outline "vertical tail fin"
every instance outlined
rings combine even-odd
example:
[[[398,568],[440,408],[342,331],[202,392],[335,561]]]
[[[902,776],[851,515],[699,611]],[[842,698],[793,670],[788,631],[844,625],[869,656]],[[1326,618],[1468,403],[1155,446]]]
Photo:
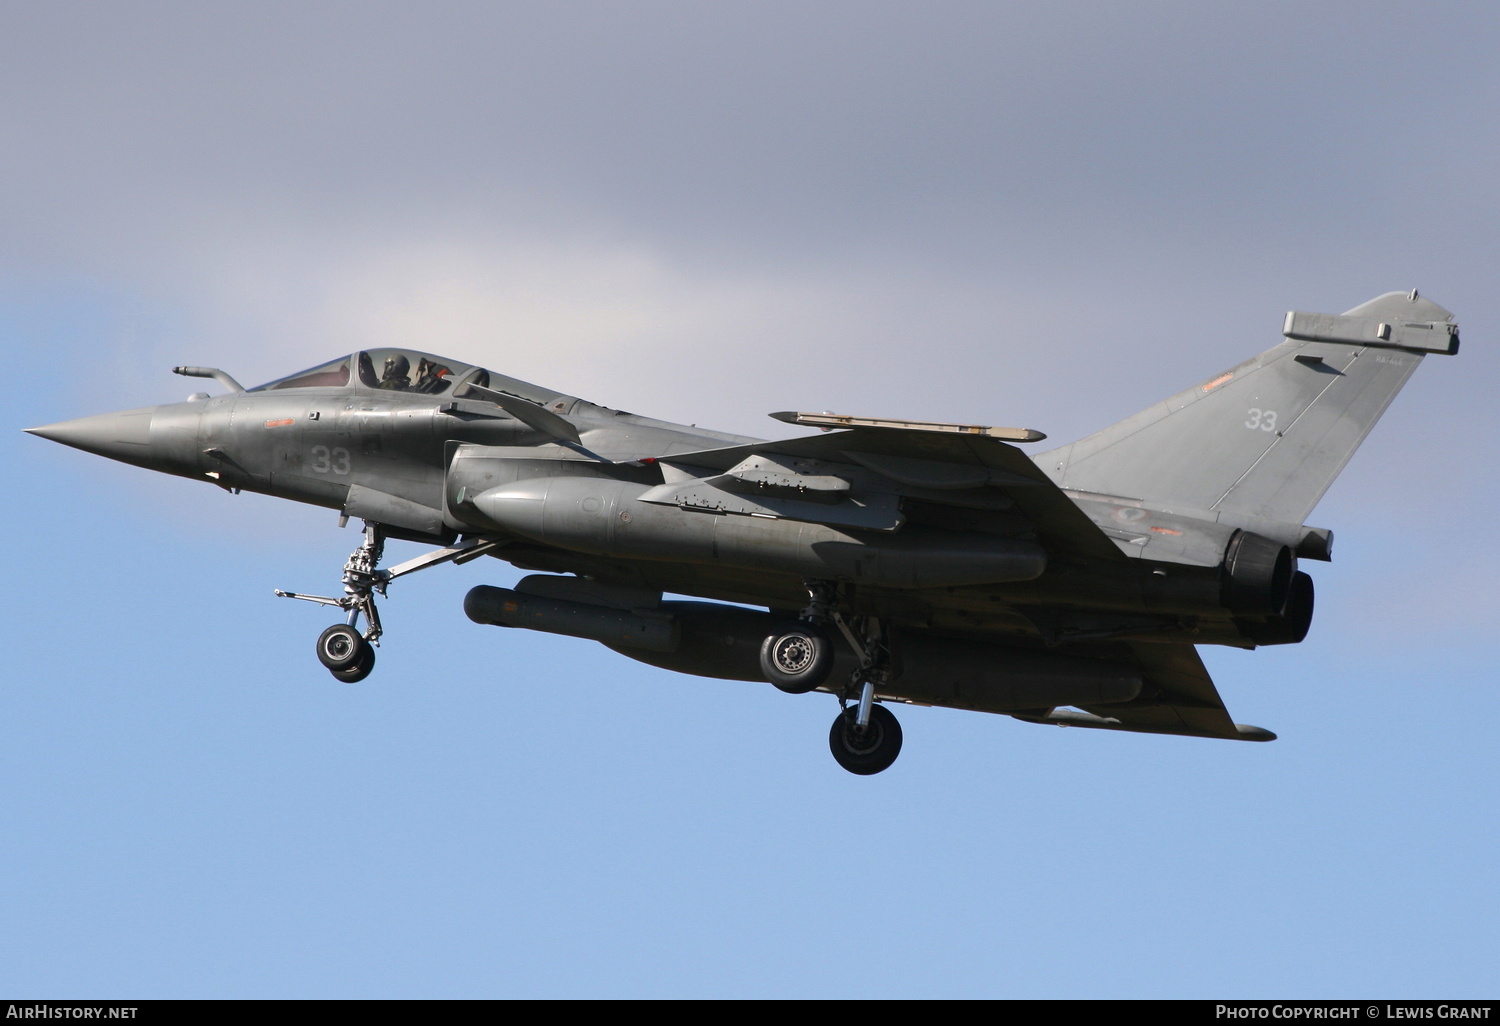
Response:
[[[1427,353],[1456,354],[1459,340],[1451,313],[1413,292],[1382,295],[1340,316],[1289,313],[1283,329],[1286,340],[1247,362],[1082,440],[1037,456],[1037,463],[1065,488],[1138,499],[1179,509],[1229,513],[1295,524],[1302,523]]]

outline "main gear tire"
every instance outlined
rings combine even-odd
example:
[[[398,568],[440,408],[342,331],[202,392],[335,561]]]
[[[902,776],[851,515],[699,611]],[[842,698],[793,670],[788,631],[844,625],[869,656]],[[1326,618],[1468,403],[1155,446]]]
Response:
[[[883,771],[893,764],[900,752],[902,744],[902,731],[896,718],[885,706],[872,705],[870,721],[862,733],[857,729],[857,706],[851,706],[841,712],[834,722],[830,731],[830,749],[836,761],[846,770],[857,775],[872,775]]]
[[[332,672],[348,671],[358,666],[365,653],[373,651],[367,640],[352,625],[338,624],[327,628],[320,636],[317,643],[317,655],[320,662]]]
[[[833,667],[834,651],[832,640],[824,630],[815,624],[803,621],[793,621],[775,630],[764,639],[760,652],[760,667],[765,678],[777,688],[791,694],[803,694],[814,690],[827,680]]]

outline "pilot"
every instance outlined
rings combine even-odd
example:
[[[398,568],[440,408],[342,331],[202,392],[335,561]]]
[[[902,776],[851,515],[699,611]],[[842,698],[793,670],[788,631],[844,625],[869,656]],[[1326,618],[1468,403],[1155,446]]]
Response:
[[[381,389],[406,391],[411,389],[411,383],[409,375],[410,366],[409,361],[404,355],[398,353],[391,356],[385,361],[381,380],[377,387]]]
[[[420,393],[429,394],[436,394],[444,390],[447,384],[446,377],[450,372],[449,368],[445,366],[424,358],[419,363],[417,381],[414,390]]]

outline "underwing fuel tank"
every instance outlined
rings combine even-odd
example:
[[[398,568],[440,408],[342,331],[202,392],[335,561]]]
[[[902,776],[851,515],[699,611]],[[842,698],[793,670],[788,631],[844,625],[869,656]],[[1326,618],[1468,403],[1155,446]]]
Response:
[[[769,613],[719,603],[659,600],[659,595],[651,595],[645,604],[626,603],[602,604],[611,600],[577,578],[542,576],[523,579],[515,590],[485,586],[474,587],[464,599],[465,614],[476,623],[519,628],[598,641],[614,650],[641,661],[690,674],[725,679],[760,680],[759,650],[766,634],[785,619]],[[845,677],[859,665],[850,650],[840,646],[835,671]]]
[[[597,640],[627,657],[658,667],[699,676],[752,681],[764,680],[757,655],[763,639],[784,619],[774,614],[716,603],[672,601],[630,609],[574,600],[565,596],[591,597],[589,582],[564,577],[530,577],[513,590],[479,585],[464,598],[465,613],[475,622]],[[1138,669],[1106,660],[1083,658],[1046,650],[1021,649],[903,632],[896,639],[892,678],[878,692],[885,697],[997,712],[1130,701],[1139,694],[1143,682]],[[830,681],[846,681],[861,663],[853,651],[839,639]]]
[[[467,594],[464,601],[465,614],[476,623],[523,628],[656,652],[675,652],[680,640],[680,629],[671,614],[648,609],[633,610],[575,601],[487,586],[477,586]]]
[[[489,489],[471,499],[480,513],[507,532],[560,548],[613,557],[713,564],[900,588],[948,587],[1032,580],[1046,568],[1046,552],[1034,541],[995,535],[908,527],[897,532],[854,534],[823,524],[694,510],[636,501],[649,486],[601,478],[554,477],[525,480]]]

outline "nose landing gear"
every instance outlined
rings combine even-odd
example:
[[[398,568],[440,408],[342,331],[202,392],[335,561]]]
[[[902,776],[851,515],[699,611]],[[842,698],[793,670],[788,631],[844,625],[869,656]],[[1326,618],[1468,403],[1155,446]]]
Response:
[[[381,570],[378,565],[383,556],[385,537],[382,525],[366,520],[362,543],[350,556],[343,569],[344,597],[335,598],[276,590],[276,595],[340,608],[346,612],[346,622],[328,627],[317,641],[317,657],[335,678],[346,683],[356,683],[368,676],[375,664],[375,651],[383,631],[375,599],[376,593],[385,598],[388,583],[401,576],[447,562],[462,563],[491,551],[502,542],[477,538],[466,538],[453,546],[425,554],[389,570]],[[361,633],[356,626],[362,615],[367,628]]]
[[[349,557],[343,569],[344,597],[332,598],[276,590],[275,595],[339,607],[347,612],[346,623],[330,626],[320,635],[317,645],[317,657],[336,679],[350,684],[362,680],[372,671],[375,661],[375,649],[383,632],[374,596],[377,591],[383,598],[392,573],[377,568],[384,551],[384,533],[380,525],[367,520],[361,545]],[[362,633],[355,627],[361,614],[366,619],[366,630]]]

